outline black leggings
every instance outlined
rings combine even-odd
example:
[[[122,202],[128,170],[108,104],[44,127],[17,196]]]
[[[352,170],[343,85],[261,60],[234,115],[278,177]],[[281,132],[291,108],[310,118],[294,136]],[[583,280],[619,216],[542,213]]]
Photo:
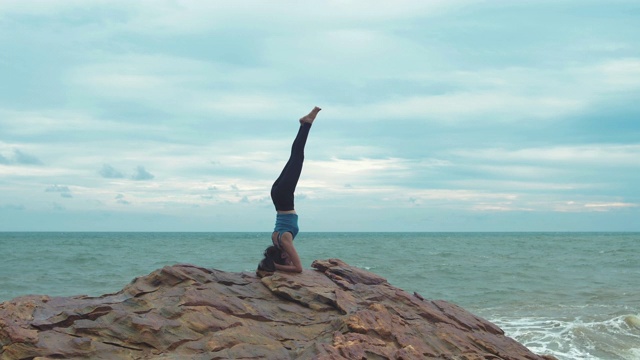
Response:
[[[300,127],[297,135],[292,145],[290,158],[283,169],[281,173],[272,186],[271,191],[271,197],[274,205],[277,211],[287,211],[294,210],[294,192],[301,173],[304,159],[304,149],[311,125],[310,123],[303,123]]]

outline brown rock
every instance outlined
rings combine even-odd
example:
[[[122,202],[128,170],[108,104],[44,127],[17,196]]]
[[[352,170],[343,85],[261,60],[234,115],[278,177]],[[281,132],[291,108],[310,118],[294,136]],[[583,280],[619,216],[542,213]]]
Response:
[[[67,297],[25,296],[0,304],[0,359],[64,358],[69,359],[380,359],[553,359],[534,354],[511,338],[506,337],[501,329],[453,304],[442,301],[430,301],[392,286],[382,277],[348,265],[336,258],[312,263],[315,270],[305,270],[302,274],[272,273],[261,278],[249,273],[230,273],[188,265],[178,265],[162,268],[144,277],[136,278],[120,292],[96,297]]]

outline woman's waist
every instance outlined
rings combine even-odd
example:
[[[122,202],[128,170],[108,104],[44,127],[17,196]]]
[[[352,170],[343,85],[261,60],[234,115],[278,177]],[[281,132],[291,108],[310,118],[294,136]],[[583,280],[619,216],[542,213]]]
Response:
[[[282,232],[285,231],[292,231],[294,234],[298,232],[298,214],[277,214],[275,226],[274,231]]]

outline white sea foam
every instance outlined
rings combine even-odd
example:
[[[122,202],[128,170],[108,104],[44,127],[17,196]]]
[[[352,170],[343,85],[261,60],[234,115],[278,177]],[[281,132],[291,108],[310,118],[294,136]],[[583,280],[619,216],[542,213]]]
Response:
[[[520,318],[516,319],[500,318],[490,320],[504,330],[506,334],[520,342],[536,353],[554,355],[560,360],[589,359],[614,359],[635,360],[639,359],[640,349],[636,344],[640,344],[640,329],[631,326],[624,320],[630,316],[636,315],[620,315],[612,318],[602,319],[581,317],[560,319],[556,318]]]

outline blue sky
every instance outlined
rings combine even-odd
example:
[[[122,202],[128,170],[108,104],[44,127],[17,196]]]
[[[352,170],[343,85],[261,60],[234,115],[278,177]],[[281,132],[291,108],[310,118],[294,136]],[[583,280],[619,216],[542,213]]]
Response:
[[[286,161],[299,118],[316,105],[323,108],[307,142],[305,166],[296,195],[301,231],[640,231],[640,26],[640,4],[636,1],[241,1],[167,1],[1,0],[0,11],[0,231],[271,231],[275,217],[268,190]]]

